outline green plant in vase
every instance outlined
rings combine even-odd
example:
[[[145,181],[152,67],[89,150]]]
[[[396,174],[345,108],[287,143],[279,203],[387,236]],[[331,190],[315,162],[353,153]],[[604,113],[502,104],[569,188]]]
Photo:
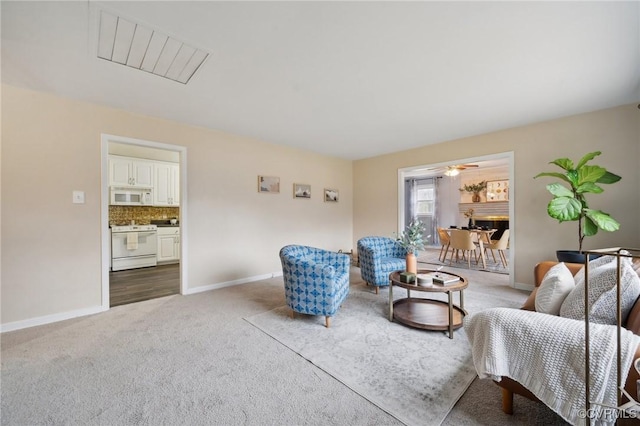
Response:
[[[545,187],[553,196],[547,207],[547,214],[561,223],[567,221],[578,221],[578,249],[581,254],[583,250],[583,241],[585,237],[595,235],[600,230],[611,232],[619,230],[620,224],[607,213],[600,210],[590,208],[586,199],[586,194],[596,194],[601,193],[605,190],[598,184],[613,184],[622,178],[600,166],[586,164],[597,156],[601,155],[600,150],[584,155],[576,165],[569,158],[560,158],[549,162],[561,168],[565,172],[546,172],[540,173],[533,178],[546,176],[560,179],[566,186],[561,183],[550,183]]]
[[[463,185],[463,187],[459,189],[462,192],[467,192],[473,194],[472,199],[473,202],[480,202],[480,193],[487,188],[487,181],[482,181],[480,182],[471,184],[467,184]]]
[[[406,258],[406,271],[412,273],[417,273],[417,261],[416,254],[418,250],[424,249],[424,239],[425,226],[423,222],[418,219],[414,219],[406,226],[404,231],[397,237],[396,241],[407,251]]]

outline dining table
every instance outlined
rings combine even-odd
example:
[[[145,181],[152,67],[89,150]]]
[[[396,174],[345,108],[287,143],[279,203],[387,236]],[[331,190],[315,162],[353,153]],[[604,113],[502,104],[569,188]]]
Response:
[[[491,237],[498,229],[474,228],[463,227],[461,228],[449,228],[445,229],[450,236],[451,229],[457,229],[468,230],[472,235],[472,237],[477,244],[480,250],[480,257],[482,261],[483,266],[486,270],[486,264],[484,244],[491,244]]]

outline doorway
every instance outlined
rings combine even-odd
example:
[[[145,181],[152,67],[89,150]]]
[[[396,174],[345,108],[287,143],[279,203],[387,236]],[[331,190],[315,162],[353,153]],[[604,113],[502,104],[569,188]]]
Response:
[[[482,203],[472,204],[471,195],[467,201],[466,195],[461,192],[462,182],[470,179],[474,180],[504,179],[509,182],[511,194],[515,191],[513,156],[513,151],[485,156],[452,160],[445,163],[436,163],[398,169],[398,232],[404,229],[411,219],[418,217],[426,224],[425,239],[431,246],[440,250],[437,227],[448,228],[454,226],[467,226],[467,219],[464,214],[469,206],[488,215],[493,215],[497,208],[504,209],[500,213],[508,228],[515,229],[514,203],[511,196],[506,202],[495,203],[483,198]],[[508,273],[510,286],[515,288],[514,266],[515,232],[511,231],[508,254],[508,268],[504,268],[504,273]]]
[[[114,306],[175,294],[184,294],[186,287],[187,242],[186,147],[119,136],[103,134],[101,139],[102,187],[101,217],[102,237],[102,307],[104,311]],[[117,250],[118,253],[130,253],[134,259],[139,250],[153,248],[153,262],[128,265],[129,259],[119,259],[115,268],[112,256],[112,235],[118,234],[117,244],[128,244],[125,250]],[[119,194],[123,188],[134,193],[151,191],[151,202],[135,203],[112,201],[115,187]],[[126,177],[127,172],[131,174],[131,180]],[[145,251],[145,258],[149,257]]]

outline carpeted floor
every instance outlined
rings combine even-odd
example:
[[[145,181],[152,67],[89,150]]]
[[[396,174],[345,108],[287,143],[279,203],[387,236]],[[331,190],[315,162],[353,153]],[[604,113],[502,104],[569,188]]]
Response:
[[[177,295],[113,308],[104,313],[2,334],[0,338],[1,354],[0,423],[4,425],[160,425],[398,425],[402,422],[290,349],[243,320],[281,307],[284,302],[282,277],[186,296]],[[564,424],[560,419],[543,405],[516,396],[514,416],[502,414],[499,389],[491,380],[475,380],[444,420],[444,425],[511,425]],[[506,287],[507,276],[474,271],[467,271],[472,286],[487,296],[504,297],[504,292],[515,292],[524,298],[526,293]],[[359,269],[353,267],[351,287],[366,290],[359,276]],[[319,321],[318,332],[327,331]],[[454,343],[463,338],[458,330]],[[339,314],[333,319],[336,324],[341,320]],[[384,289],[378,297],[384,301]],[[472,308],[472,298],[465,301]]]
[[[452,262],[451,259],[451,250],[444,261],[439,260],[441,248],[428,247],[418,253],[418,263],[425,265],[443,265],[455,268],[459,271],[462,270],[469,270],[467,261],[461,259],[456,262],[455,255]],[[477,264],[474,258],[472,258],[470,264],[472,270],[483,271],[504,274],[509,274],[508,265],[505,269],[496,251],[495,256],[496,261],[492,258],[491,252],[487,252],[486,261],[486,267],[483,267],[481,260]],[[505,250],[507,260],[509,257],[509,249]]]
[[[461,328],[454,333],[454,339],[449,339],[447,333],[440,331],[427,331],[409,327],[388,320],[388,289],[382,289],[377,296],[369,287],[353,285],[349,296],[332,322],[331,328],[325,330],[322,317],[298,315],[292,320],[289,307],[283,307],[247,318],[248,321],[398,419],[409,425],[439,425],[474,379],[476,375],[466,334]],[[465,291],[466,309],[471,313],[498,306],[516,308],[522,305],[523,295],[519,292],[505,291],[502,297],[487,295],[473,285]],[[412,297],[446,300],[444,293],[423,293],[413,290]],[[395,288],[394,300],[406,297],[406,290]],[[454,297],[457,303],[458,293]]]

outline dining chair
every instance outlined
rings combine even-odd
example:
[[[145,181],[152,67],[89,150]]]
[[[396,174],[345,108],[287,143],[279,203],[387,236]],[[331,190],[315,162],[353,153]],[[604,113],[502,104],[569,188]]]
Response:
[[[505,251],[508,247],[509,241],[509,229],[505,229],[503,233],[499,240],[491,240],[491,243],[485,245],[484,248],[490,250],[494,261],[497,263],[494,252],[493,250],[497,250],[502,263],[506,269],[508,264],[506,257]]]
[[[471,267],[471,253],[474,252],[476,264],[478,261],[476,246],[472,239],[471,231],[466,230],[450,229],[450,243],[449,245],[451,249],[450,266],[453,260],[454,253],[455,251],[456,261],[458,261],[460,251],[462,251],[463,260],[467,251],[468,253],[467,261],[469,270]]]
[[[450,237],[449,235],[444,228],[438,226],[437,230],[439,237],[440,242],[442,245],[439,257],[438,259],[443,262],[444,262],[448,253],[450,242]]]

